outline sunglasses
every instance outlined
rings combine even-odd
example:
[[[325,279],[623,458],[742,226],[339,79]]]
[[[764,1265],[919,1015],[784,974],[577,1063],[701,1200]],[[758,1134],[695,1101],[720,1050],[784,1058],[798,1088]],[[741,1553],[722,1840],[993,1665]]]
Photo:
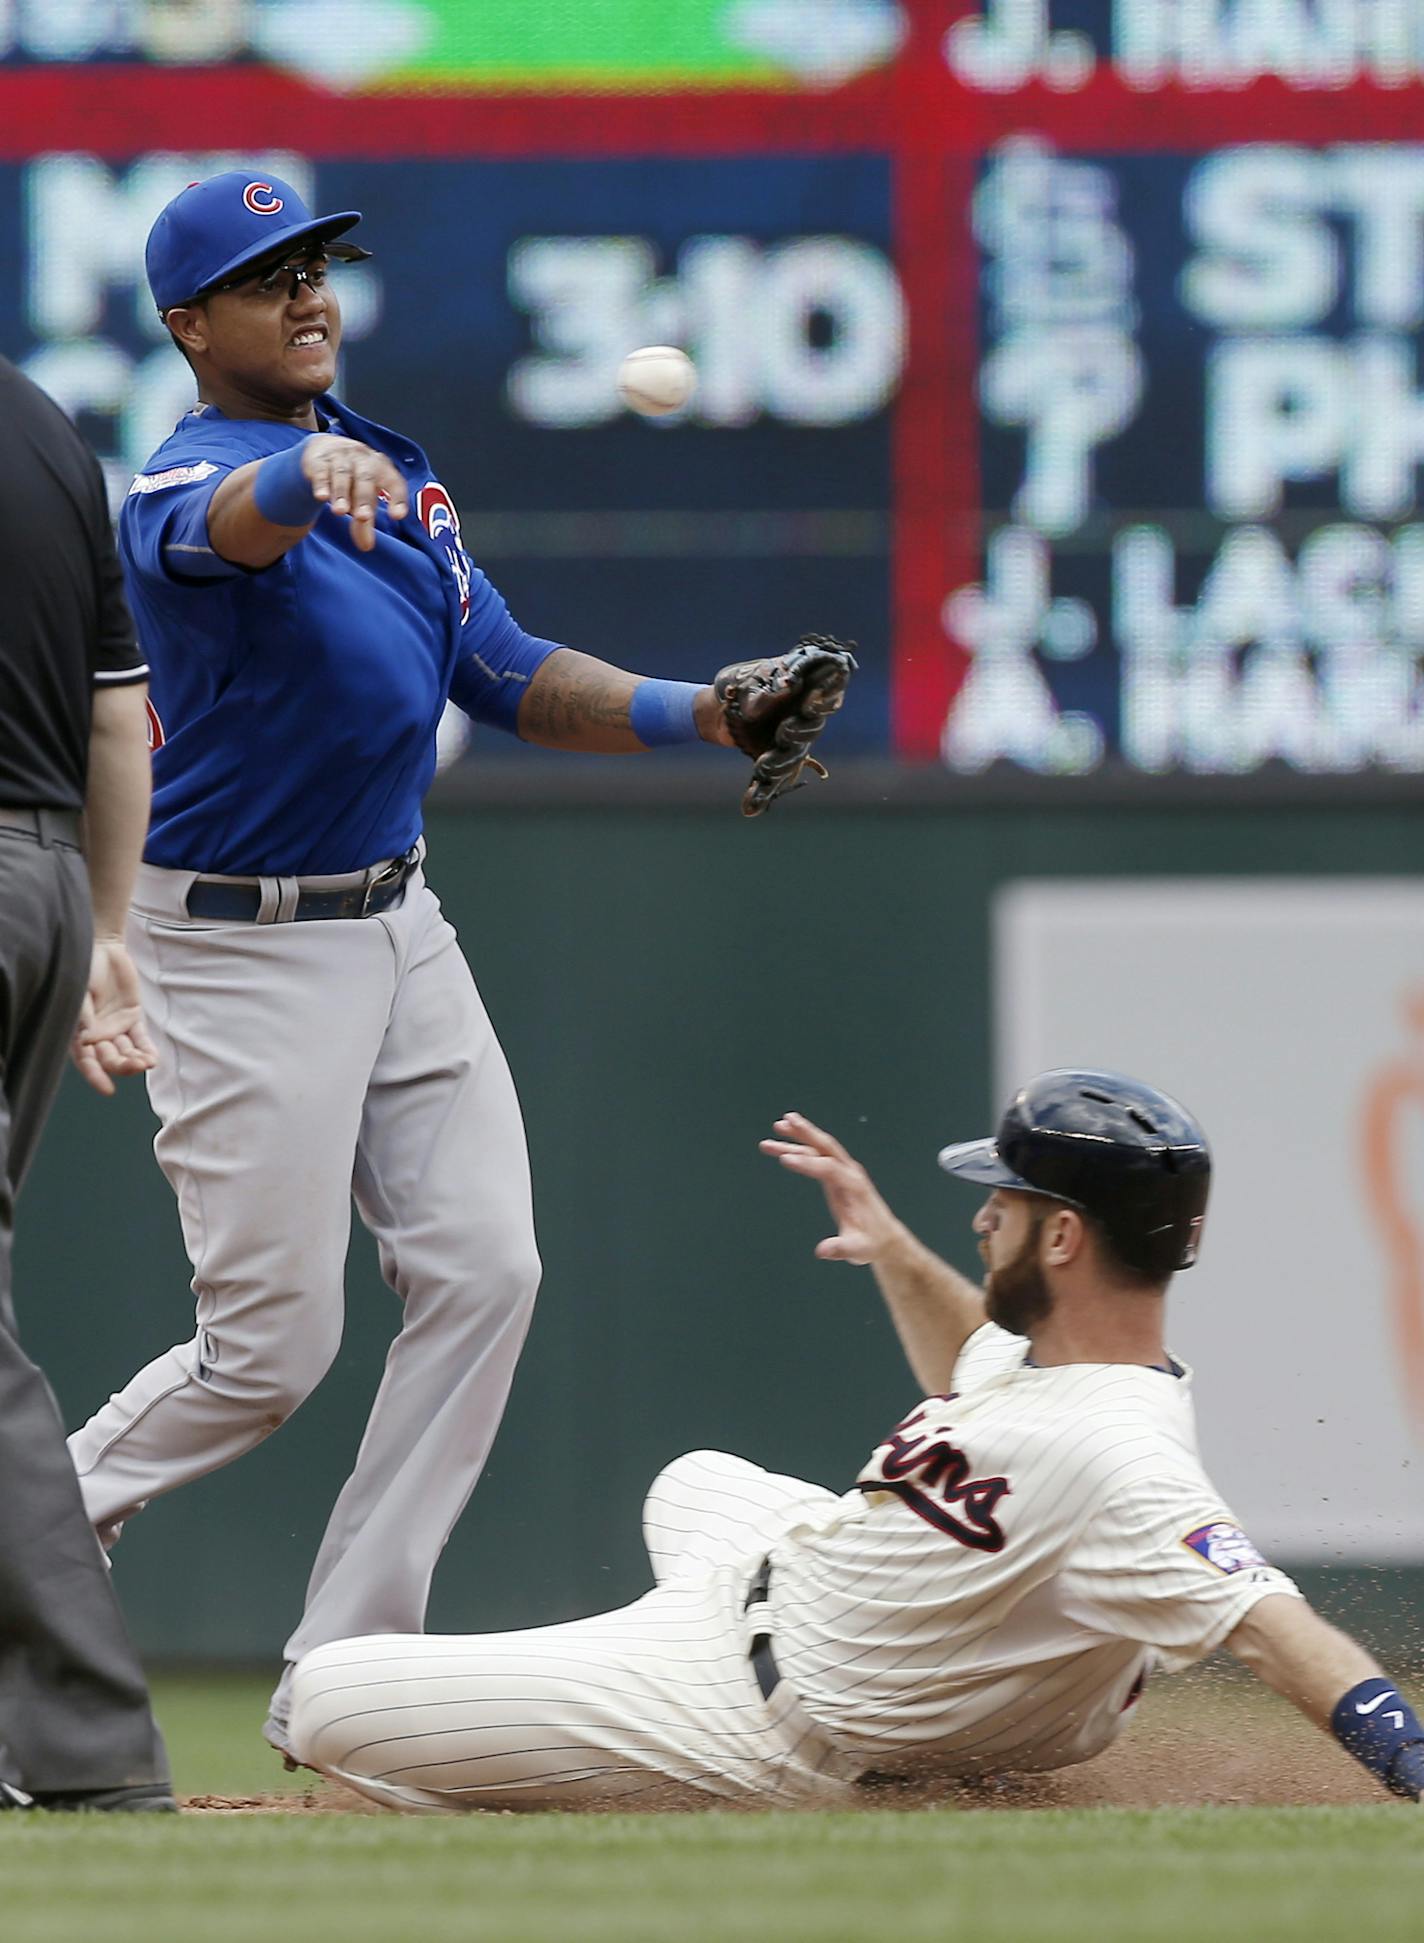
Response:
[[[295,301],[300,286],[304,284],[310,289],[321,289],[332,269],[370,259],[372,252],[352,244],[333,241],[296,258],[289,258],[272,265],[245,268],[240,274],[209,285],[197,295],[204,298],[215,294],[245,289],[262,296],[274,294],[287,279],[291,282],[287,300]]]

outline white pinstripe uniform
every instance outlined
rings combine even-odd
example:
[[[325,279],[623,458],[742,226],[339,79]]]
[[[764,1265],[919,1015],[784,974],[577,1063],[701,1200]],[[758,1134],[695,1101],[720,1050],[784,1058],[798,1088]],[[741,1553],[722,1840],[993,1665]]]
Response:
[[[1124,1365],[1031,1366],[1023,1340],[985,1323],[964,1346],[949,1397],[927,1399],[878,1448],[844,1497],[717,1452],[680,1457],[657,1478],[645,1507],[645,1533],[658,1586],[628,1608],[568,1624],[494,1636],[375,1636],[323,1645],[299,1662],[294,1684],[293,1746],[301,1758],[388,1805],[430,1810],[648,1800],[672,1782],[727,1799],[786,1805],[851,1800],[863,1774],[961,1776],[1050,1769],[1087,1759],[1115,1739],[1149,1670],[1183,1668],[1221,1644],[1260,1597],[1297,1589],[1249,1546],[1200,1465],[1188,1375]],[[767,1634],[780,1681],[764,1699],[748,1649]],[[770,1564],[765,1603],[743,1608],[763,1558]]]

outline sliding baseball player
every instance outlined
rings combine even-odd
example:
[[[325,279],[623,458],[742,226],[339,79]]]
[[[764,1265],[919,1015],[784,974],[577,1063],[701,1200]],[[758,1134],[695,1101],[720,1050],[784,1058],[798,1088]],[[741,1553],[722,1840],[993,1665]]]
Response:
[[[1052,1072],[1029,1083],[1009,1106],[996,1136],[945,1149],[941,1167],[988,1190],[974,1223],[987,1274],[977,1288],[907,1232],[842,1145],[798,1114],[786,1115],[762,1148],[789,1171],[820,1183],[837,1227],[818,1255],[871,1266],[923,1394],[839,1494],[714,1451],[681,1456],[654,1481],[643,1519],[656,1588],[624,1610],[522,1633],[416,1638],[391,1633],[332,1642],[302,1658],[294,1676],[293,1744],[299,1758],[388,1806],[424,1810],[652,1803],[677,1788],[701,1798],[784,1805],[852,1802],[866,1786],[1059,1768],[1091,1757],[1116,1739],[1151,1673],[1183,1668],[1223,1644],[1406,1799],[1424,1791],[1424,1725],[1363,1648],[1325,1623],[1252,1545],[1203,1469],[1195,1441],[1189,1372],[1167,1352],[1162,1331],[1167,1283],[1196,1257],[1211,1168],[1201,1128],[1168,1096],[1115,1073]]]

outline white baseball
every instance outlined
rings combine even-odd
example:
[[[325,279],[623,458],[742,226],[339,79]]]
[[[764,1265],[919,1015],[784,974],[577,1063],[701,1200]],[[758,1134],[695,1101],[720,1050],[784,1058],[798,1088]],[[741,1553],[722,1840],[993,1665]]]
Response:
[[[623,359],[617,372],[617,391],[624,405],[642,416],[663,416],[679,409],[692,397],[697,385],[697,371],[690,358],[680,349],[668,346],[652,346],[635,350]]]

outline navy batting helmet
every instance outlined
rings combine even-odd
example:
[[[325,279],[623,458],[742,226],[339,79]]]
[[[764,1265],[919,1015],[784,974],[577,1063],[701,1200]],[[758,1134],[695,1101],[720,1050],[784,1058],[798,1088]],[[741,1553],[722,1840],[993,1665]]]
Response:
[[[945,1147],[937,1157],[944,1171],[976,1183],[1034,1193],[1064,1203],[1097,1221],[1119,1261],[1144,1278],[1160,1280],[1195,1262],[1210,1182],[1210,1154],[1203,1130],[1180,1103],[1146,1084],[1113,1072],[1063,1069],[1048,1072],[1029,1081],[1008,1105],[994,1137]]]

